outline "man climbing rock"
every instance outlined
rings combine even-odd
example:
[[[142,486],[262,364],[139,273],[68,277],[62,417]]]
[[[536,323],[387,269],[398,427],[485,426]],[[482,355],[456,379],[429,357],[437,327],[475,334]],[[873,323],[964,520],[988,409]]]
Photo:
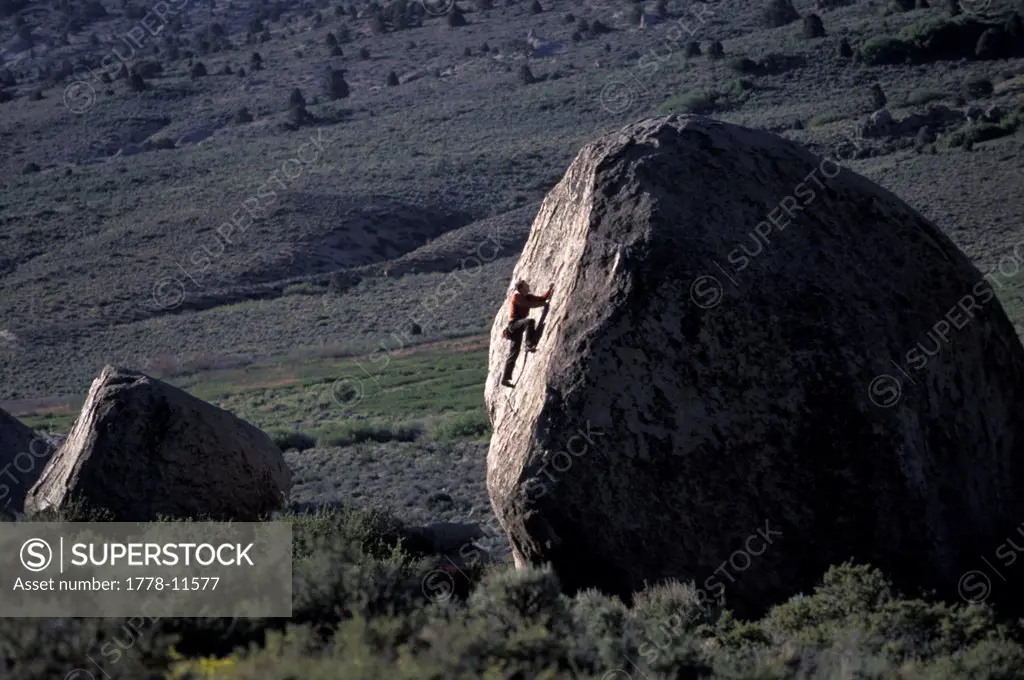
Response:
[[[530,287],[526,281],[520,280],[516,285],[510,301],[510,321],[503,334],[504,338],[511,341],[510,353],[505,365],[501,385],[512,388],[511,378],[522,346],[524,332],[526,336],[526,346],[527,352],[534,352],[539,338],[538,328],[534,320],[529,318],[530,308],[547,306],[552,292],[550,286],[547,292],[540,296],[530,294]]]

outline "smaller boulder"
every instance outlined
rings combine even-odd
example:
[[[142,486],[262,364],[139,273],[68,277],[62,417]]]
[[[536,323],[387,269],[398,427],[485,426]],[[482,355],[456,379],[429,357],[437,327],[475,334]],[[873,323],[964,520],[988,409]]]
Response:
[[[291,485],[291,474],[279,449],[265,433],[248,423],[173,386],[136,371],[106,366],[92,385],[77,421],[63,446],[53,456],[25,500],[26,513],[64,509],[73,504],[108,510],[114,521],[153,521],[161,517],[245,521],[255,521],[286,504]]]

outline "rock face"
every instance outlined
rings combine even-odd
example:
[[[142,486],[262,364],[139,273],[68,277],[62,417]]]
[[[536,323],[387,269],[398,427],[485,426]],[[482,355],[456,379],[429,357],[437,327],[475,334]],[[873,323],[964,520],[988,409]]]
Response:
[[[550,562],[567,590],[595,587],[627,597],[647,583],[672,578],[695,582],[709,600],[722,596],[739,612],[754,612],[817,584],[827,567],[850,559],[878,566],[909,594],[927,586],[953,596],[961,576],[998,547],[1024,517],[1024,411],[1024,352],[989,283],[942,232],[898,198],[870,181],[769,133],[701,118],[679,116],[642,121],[586,145],[541,207],[511,280],[526,279],[536,291],[555,289],[537,354],[520,356],[511,390],[498,385],[508,343],[501,338],[508,310],[498,311],[491,334],[486,402],[494,429],[487,461],[487,487],[496,514],[509,537],[517,566]]]
[[[0,408],[0,508],[22,513],[27,492],[39,477],[52,454],[53,449],[48,439],[36,433],[30,428]]]
[[[291,487],[291,474],[280,451],[263,432],[229,413],[169,385],[138,372],[107,366],[93,383],[81,413],[65,443],[52,458],[26,500],[26,511],[36,512],[77,502],[109,509],[117,521],[151,521],[158,516],[199,517],[222,520],[250,521],[284,505]]]

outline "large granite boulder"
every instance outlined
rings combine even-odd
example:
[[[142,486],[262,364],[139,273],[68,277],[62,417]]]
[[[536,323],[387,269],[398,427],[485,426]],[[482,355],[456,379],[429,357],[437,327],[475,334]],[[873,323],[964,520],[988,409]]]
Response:
[[[25,498],[28,491],[39,477],[53,453],[53,447],[47,437],[36,433],[30,428],[0,408],[0,509],[5,509],[11,512],[19,513],[23,511]]]
[[[852,558],[884,569],[908,594],[932,587],[953,596],[963,573],[982,567],[978,556],[992,553],[1024,516],[1024,352],[988,281],[938,228],[894,195],[860,176],[777,136],[699,117],[673,116],[642,121],[586,145],[542,205],[511,280],[526,279],[537,292],[555,286],[538,352],[520,357],[513,390],[499,384],[508,344],[502,337],[508,309],[498,310],[492,330],[486,403],[494,429],[487,461],[487,486],[494,510],[509,538],[517,566],[550,562],[567,590],[595,587],[627,597],[648,583],[669,579],[695,581],[707,600],[723,597],[740,612],[755,612],[814,585],[829,566]]]
[[[134,371],[107,365],[92,385],[80,415],[64,444],[54,455],[26,500],[26,512],[62,508],[71,503],[107,508],[117,521],[151,521],[159,517],[202,517],[219,520],[252,521],[285,505],[291,486],[291,474],[280,451],[264,432],[229,413],[166,383]]]

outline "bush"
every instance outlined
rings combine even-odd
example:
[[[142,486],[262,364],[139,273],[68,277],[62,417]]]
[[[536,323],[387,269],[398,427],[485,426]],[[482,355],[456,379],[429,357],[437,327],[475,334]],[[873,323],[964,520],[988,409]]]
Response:
[[[468,438],[479,439],[490,435],[491,426],[486,414],[481,410],[477,410],[450,417],[432,424],[428,429],[428,434],[431,439],[440,440],[448,440]]]
[[[718,97],[717,93],[709,91],[692,91],[671,98],[662,104],[658,110],[659,114],[681,113],[698,114],[708,114],[714,111]]]
[[[1006,35],[1001,28],[989,28],[979,38],[975,48],[975,55],[978,59],[987,60],[1000,58],[1007,52]]]
[[[764,9],[763,14],[765,24],[769,27],[780,27],[799,20],[800,16],[795,9],[791,0],[769,0]]]
[[[906,99],[905,106],[922,106],[928,103],[944,99],[946,95],[941,92],[924,88],[917,88],[910,93]]]
[[[755,74],[758,70],[758,66],[756,62],[746,57],[734,57],[728,60],[728,64],[729,68],[739,73],[746,74]]]
[[[207,74],[207,70],[203,62],[200,61],[195,63],[192,67],[190,71],[190,75],[192,78],[205,77]]]
[[[844,115],[837,113],[826,113],[815,115],[808,119],[806,126],[809,128],[818,127],[845,119]]]
[[[538,0],[533,0],[530,7],[530,14],[539,14],[543,12],[543,8]]]
[[[294,88],[290,94],[288,103],[289,107],[304,106],[306,105],[306,101],[303,94],[299,88]]]
[[[888,102],[887,98],[879,83],[874,83],[869,91],[870,101],[873,111],[885,108]]]
[[[394,87],[399,85],[399,79],[397,75],[394,71],[390,71],[387,77],[386,85],[390,87]]]
[[[910,60],[913,50],[912,46],[905,41],[891,36],[878,36],[867,41],[859,48],[860,56],[863,62],[868,65],[889,65],[902,64]]]
[[[283,452],[290,450],[304,451],[316,447],[316,438],[312,436],[298,431],[290,430],[276,429],[268,433],[271,439],[278,448]]]
[[[263,61],[262,57],[258,52],[254,52],[251,56],[250,61],[250,70],[254,71],[258,71],[262,69],[263,65]]]
[[[815,38],[824,37],[826,34],[822,19],[816,14],[808,14],[803,18],[802,31],[805,38]]]
[[[146,90],[147,86],[141,74],[136,72],[132,72],[129,78],[129,89],[136,92],[140,92]]]
[[[362,60],[369,60],[371,55],[369,50],[366,46],[359,49],[359,58]]]
[[[235,122],[239,124],[244,124],[249,123],[253,121],[253,117],[247,108],[243,107],[236,112],[235,117]]]
[[[684,57],[689,58],[701,56],[701,51],[700,47],[699,42],[695,41],[689,41],[684,49]]]
[[[22,169],[22,174],[24,175],[37,173],[41,171],[41,169],[39,165],[33,162],[28,162]]]
[[[349,421],[341,425],[321,429],[317,435],[318,445],[323,446],[337,447],[366,442],[375,442],[382,443],[394,441],[403,442],[415,441],[424,432],[419,424],[393,424],[359,421]]]
[[[606,34],[611,32],[611,29],[599,20],[594,20],[591,25],[589,33],[593,36],[597,36]]]
[[[533,75],[529,65],[525,64],[520,65],[519,75],[520,81],[524,84],[532,84],[537,81],[534,75]]]
[[[1024,126],[1024,114],[1019,114],[1005,116],[999,123],[970,123],[955,131],[946,138],[946,146],[951,148],[963,147],[970,151],[974,144],[1011,135],[1015,133]]]
[[[454,3],[447,15],[447,26],[454,28],[466,26],[467,22],[464,16]]]
[[[166,137],[162,137],[145,142],[144,147],[148,150],[171,150],[177,147],[174,140]]]
[[[709,59],[719,59],[724,58],[725,54],[723,44],[719,41],[714,41],[710,43],[707,52]]]
[[[350,93],[349,87],[344,77],[344,70],[333,69],[329,69],[325,75],[324,82],[324,91],[327,96],[333,100],[336,100],[348,97]]]
[[[964,82],[964,91],[967,97],[976,99],[991,96],[994,90],[993,84],[990,80],[983,78],[976,78]]]
[[[847,59],[852,58],[854,53],[848,39],[844,37],[841,39],[837,49],[837,53],[840,58]]]

